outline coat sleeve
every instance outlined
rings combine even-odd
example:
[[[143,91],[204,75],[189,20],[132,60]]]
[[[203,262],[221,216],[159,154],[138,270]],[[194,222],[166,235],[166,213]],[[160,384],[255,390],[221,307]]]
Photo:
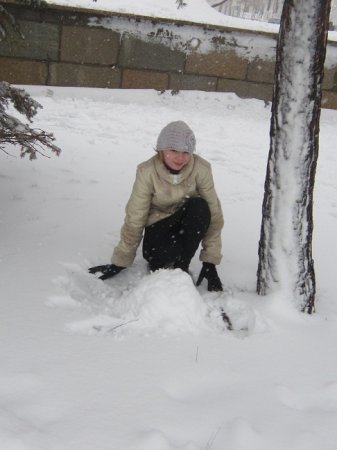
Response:
[[[203,262],[207,262],[215,264],[220,264],[222,256],[221,251],[222,246],[221,237],[221,233],[224,223],[223,215],[221,205],[215,190],[211,166],[208,165],[207,170],[201,171],[203,172],[200,176],[198,182],[198,191],[200,196],[206,200],[209,206],[211,214],[211,222],[206,234],[202,242],[202,249],[200,255],[200,260]]]
[[[136,255],[137,249],[141,241],[145,224],[146,224],[150,208],[153,194],[153,186],[150,177],[146,177],[146,169],[138,167],[131,195],[126,206],[126,213],[124,223],[121,229],[120,236],[120,240],[117,246],[115,248],[111,260],[113,264],[123,267],[127,267],[131,266]]]

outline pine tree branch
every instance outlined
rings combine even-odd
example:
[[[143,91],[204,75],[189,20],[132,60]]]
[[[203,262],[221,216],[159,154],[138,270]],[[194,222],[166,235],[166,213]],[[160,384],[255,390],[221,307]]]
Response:
[[[28,93],[22,89],[11,86],[8,82],[0,82],[0,149],[6,153],[8,145],[16,146],[20,146],[20,153],[21,157],[28,155],[31,160],[36,159],[37,153],[46,156],[44,152],[46,148],[58,156],[61,151],[59,147],[54,144],[55,138],[52,133],[48,133],[43,130],[31,128],[28,124],[23,123],[19,118],[5,112],[11,102],[15,109],[26,117],[30,123],[36,114],[38,109],[42,107],[36,100],[32,99]]]

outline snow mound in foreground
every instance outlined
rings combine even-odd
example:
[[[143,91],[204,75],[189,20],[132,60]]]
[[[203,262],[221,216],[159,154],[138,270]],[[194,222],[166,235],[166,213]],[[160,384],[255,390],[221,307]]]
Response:
[[[111,291],[112,298],[106,300],[105,306],[100,310],[105,312],[83,321],[71,323],[68,328],[73,332],[79,333],[104,335],[111,334],[120,336],[127,334],[145,335],[150,334],[159,334],[164,335],[182,333],[199,333],[209,328],[208,309],[202,297],[194,285],[191,277],[179,269],[174,270],[160,270],[154,273],[146,275],[119,296],[115,297],[116,291],[113,287]],[[103,285],[101,281],[93,280],[96,287]],[[97,293],[98,289],[92,289]]]
[[[138,285],[125,296],[120,298],[113,307],[113,315],[122,318],[132,320],[137,320],[138,326],[144,329],[153,331],[157,330],[165,333],[169,333],[179,331],[185,331],[192,332],[200,329],[204,323],[206,312],[206,307],[202,298],[194,286],[191,277],[180,270],[160,270],[143,278]]]
[[[47,303],[48,307],[59,307],[87,313],[89,317],[76,320],[66,326],[71,333],[105,336],[134,336],[194,334],[221,334],[228,332],[237,337],[242,338],[289,326],[289,323],[304,324],[308,319],[298,312],[290,300],[281,292],[261,298],[252,292],[239,291],[209,292],[202,287],[198,289],[194,286],[192,278],[180,269],[172,270],[160,270],[150,275],[142,266],[135,266],[115,277],[104,282],[89,274],[80,266],[65,264],[68,275],[57,280],[64,294],[49,298]]]

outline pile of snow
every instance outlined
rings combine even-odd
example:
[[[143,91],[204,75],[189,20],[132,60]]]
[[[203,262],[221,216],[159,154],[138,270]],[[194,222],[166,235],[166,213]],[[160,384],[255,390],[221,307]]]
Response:
[[[100,298],[101,306],[105,303],[104,310],[105,314],[101,314],[90,319],[70,324],[69,329],[73,332],[104,335],[111,334],[118,336],[128,334],[151,335],[155,334],[164,335],[187,333],[200,333],[207,330],[211,332],[212,328],[206,324],[207,320],[207,307],[200,294],[196,289],[190,276],[179,270],[161,270],[151,274],[145,274],[140,278],[129,288],[125,288],[125,276],[120,275],[119,279],[110,281],[104,284],[99,280],[93,280],[91,275],[83,276],[83,271],[77,272],[77,284],[88,293],[91,289],[91,296]],[[83,302],[83,293],[78,290],[76,294],[73,288],[72,295],[77,303]],[[61,304],[62,298],[51,299],[49,303],[53,307]],[[106,285],[110,286],[110,296],[106,292]],[[119,296],[116,291],[118,284],[120,285]],[[68,305],[72,304],[71,299]]]
[[[206,306],[201,296],[195,288],[192,280],[190,276],[180,270],[163,270],[146,277],[130,292],[124,297],[120,298],[114,309],[114,313],[125,320],[134,320],[140,322],[140,326],[150,330],[161,330],[162,333],[173,332],[184,330],[197,332],[204,328],[204,318],[206,314]]]

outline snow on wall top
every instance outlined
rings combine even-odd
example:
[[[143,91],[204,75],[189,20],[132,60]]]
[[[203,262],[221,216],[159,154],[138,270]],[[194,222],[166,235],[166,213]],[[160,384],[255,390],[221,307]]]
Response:
[[[176,20],[211,25],[230,27],[256,31],[278,33],[278,25],[268,23],[242,19],[225,15],[218,12],[209,5],[206,0],[185,0],[186,6],[181,8],[177,8],[176,0],[98,0],[95,2],[92,0],[46,0],[49,4],[93,10],[135,15],[140,16]]]
[[[46,0],[48,4],[63,6],[73,8],[79,8],[88,10],[110,12],[140,16],[174,20],[209,25],[220,26],[253,31],[269,33],[278,33],[279,25],[270,23],[244,19],[228,16],[220,13],[210,6],[206,0],[185,0],[186,6],[178,9],[176,0],[99,0],[95,1],[91,0]],[[337,32],[329,32],[329,41],[337,41]]]

